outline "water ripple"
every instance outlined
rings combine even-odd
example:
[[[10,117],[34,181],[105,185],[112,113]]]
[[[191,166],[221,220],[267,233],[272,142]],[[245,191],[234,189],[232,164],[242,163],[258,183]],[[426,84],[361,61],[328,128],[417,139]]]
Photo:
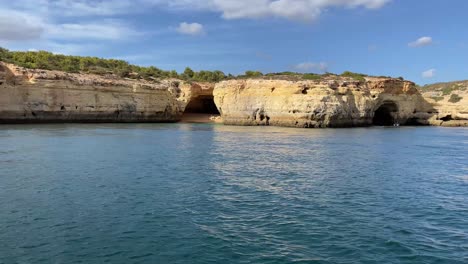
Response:
[[[90,125],[4,126],[0,127],[0,251],[0,263],[307,263],[468,263],[468,195],[467,190],[468,130],[431,128],[315,130],[255,127],[235,127],[197,124],[145,125],[131,124],[109,125]]]

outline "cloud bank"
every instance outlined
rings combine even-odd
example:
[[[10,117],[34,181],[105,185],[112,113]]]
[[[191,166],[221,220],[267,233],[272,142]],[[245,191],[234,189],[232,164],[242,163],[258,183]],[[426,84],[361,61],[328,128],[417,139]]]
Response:
[[[372,10],[381,8],[393,0],[104,0],[17,0],[13,1],[2,1],[0,8],[0,43],[17,43],[12,46],[27,49],[46,49],[68,45],[79,45],[93,40],[93,44],[107,45],[103,41],[124,41],[148,34],[133,26],[128,16],[138,14],[150,14],[158,10],[164,10],[175,13],[184,12],[208,12],[219,14],[221,18],[226,20],[243,19],[261,19],[276,18],[294,21],[315,21],[326,10],[338,8],[343,8],[347,9],[360,8]],[[198,23],[185,23],[179,25],[176,31],[180,33],[194,36],[204,34],[204,26]],[[26,46],[29,42],[32,46]]]

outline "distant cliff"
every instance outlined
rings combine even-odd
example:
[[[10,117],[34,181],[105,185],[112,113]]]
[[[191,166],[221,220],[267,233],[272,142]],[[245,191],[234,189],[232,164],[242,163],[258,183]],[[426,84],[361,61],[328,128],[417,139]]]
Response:
[[[468,81],[455,81],[457,82],[438,83],[424,86],[418,88],[424,97],[434,108],[434,115],[427,121],[432,125],[455,126],[468,126]]]

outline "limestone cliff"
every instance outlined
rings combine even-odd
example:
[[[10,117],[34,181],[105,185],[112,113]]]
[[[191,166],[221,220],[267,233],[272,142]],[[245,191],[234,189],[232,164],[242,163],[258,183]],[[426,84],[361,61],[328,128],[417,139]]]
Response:
[[[428,119],[428,123],[432,125],[451,126],[468,126],[468,81],[457,81],[459,82],[439,83],[425,86],[420,88],[420,90],[424,97],[433,107],[433,114]]]
[[[385,125],[413,123],[418,123],[428,118],[424,115],[416,116],[421,111],[431,108],[423,98],[412,82],[389,78],[367,78],[363,81],[335,76],[328,79],[295,81],[281,80],[238,80],[224,81],[216,85],[214,91],[214,98],[225,124],[240,125],[271,125],[297,127],[340,127],[378,125]]]
[[[423,125],[468,126],[468,81],[426,86],[418,90],[413,82],[390,78],[367,77],[359,80],[333,75],[321,76],[319,80],[311,80],[277,77],[273,79],[252,79],[223,81],[217,84],[203,83],[189,83],[175,79],[147,81],[143,80],[123,79],[111,74],[106,75],[78,74],[55,71],[26,69],[13,65],[0,62],[0,123],[57,122],[173,122],[180,121],[184,113],[196,114],[201,113],[216,116],[220,113],[225,124],[238,125],[270,125],[300,127],[339,127],[400,124]]]
[[[139,80],[122,79],[111,75],[105,76],[66,73],[58,71],[51,71],[26,69],[13,65],[0,62],[0,123],[41,122],[173,122],[179,120],[188,101],[180,87],[181,82],[177,80],[168,80],[151,82]]]

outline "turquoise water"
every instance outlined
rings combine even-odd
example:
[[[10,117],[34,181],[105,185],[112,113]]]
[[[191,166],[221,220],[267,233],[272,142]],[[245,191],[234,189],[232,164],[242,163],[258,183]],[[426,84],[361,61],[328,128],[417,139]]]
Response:
[[[295,129],[267,127],[235,127],[200,124],[123,124],[119,125],[23,125],[0,126],[0,263],[364,263],[468,263],[468,129],[440,128]]]

